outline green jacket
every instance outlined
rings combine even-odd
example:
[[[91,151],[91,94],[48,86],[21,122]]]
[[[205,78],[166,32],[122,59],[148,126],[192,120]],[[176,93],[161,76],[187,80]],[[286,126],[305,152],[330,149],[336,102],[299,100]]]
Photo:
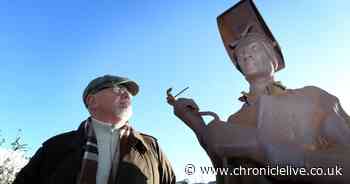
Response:
[[[84,123],[83,122],[77,130],[61,134],[51,138],[45,142],[43,144],[37,151],[26,166],[19,172],[13,184],[35,183],[38,184],[63,184],[76,184],[80,171],[84,148],[86,140],[85,139]],[[121,184],[175,184],[175,176],[170,164],[161,150],[155,138],[151,136],[132,131],[128,137],[128,148],[125,154],[123,154],[118,168],[116,183]]]

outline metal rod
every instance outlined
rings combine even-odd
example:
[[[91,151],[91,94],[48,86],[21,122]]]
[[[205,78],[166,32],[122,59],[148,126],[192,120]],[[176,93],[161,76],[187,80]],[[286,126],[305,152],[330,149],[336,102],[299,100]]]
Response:
[[[188,87],[185,88],[175,95],[174,97],[177,97],[178,96],[188,89],[190,88]]]

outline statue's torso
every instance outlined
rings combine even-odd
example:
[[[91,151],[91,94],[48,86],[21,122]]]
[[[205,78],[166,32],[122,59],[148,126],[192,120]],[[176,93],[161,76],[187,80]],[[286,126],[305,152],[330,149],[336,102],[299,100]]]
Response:
[[[227,123],[234,124],[244,127],[253,127],[257,129],[257,137],[261,143],[272,143],[281,144],[285,143],[298,144],[308,144],[318,146],[318,140],[322,134],[322,128],[324,121],[332,112],[332,108],[336,102],[336,97],[329,95],[325,95],[320,89],[312,87],[306,87],[301,89],[289,90],[285,90],[284,92],[277,95],[265,95],[256,97],[255,103],[250,104],[246,103],[238,112],[234,114],[228,119]]]
[[[226,159],[235,159],[240,164],[240,155],[243,159],[245,154],[251,150],[256,151],[254,157],[260,159],[268,159],[275,162],[281,162],[286,160],[293,162],[301,167],[304,161],[301,153],[297,154],[292,149],[286,149],[290,145],[304,146],[313,149],[325,149],[335,143],[334,141],[325,139],[322,130],[325,120],[330,114],[334,113],[333,109],[338,100],[335,97],[316,87],[303,87],[305,88],[290,90],[283,90],[271,95],[266,95],[258,97],[251,96],[250,103],[246,102],[240,110],[234,114],[230,116],[227,122],[212,122],[207,126],[206,145],[212,155],[215,155],[215,149],[221,146],[226,146],[225,149],[233,146],[231,151],[242,151],[242,154],[236,154],[232,157],[226,155]],[[260,181],[250,183],[261,183],[272,182],[263,177],[254,177],[255,179],[248,177],[242,177],[251,180]],[[214,162],[220,162],[224,157],[218,157],[216,154]],[[251,162],[247,167],[254,167]],[[214,165],[222,166],[222,162]]]

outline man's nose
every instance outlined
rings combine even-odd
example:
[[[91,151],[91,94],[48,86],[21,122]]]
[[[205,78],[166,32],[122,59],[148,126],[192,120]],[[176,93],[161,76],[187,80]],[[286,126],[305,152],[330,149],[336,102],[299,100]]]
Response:
[[[130,93],[126,90],[124,90],[121,95],[122,99],[130,99],[131,97],[130,98]]]

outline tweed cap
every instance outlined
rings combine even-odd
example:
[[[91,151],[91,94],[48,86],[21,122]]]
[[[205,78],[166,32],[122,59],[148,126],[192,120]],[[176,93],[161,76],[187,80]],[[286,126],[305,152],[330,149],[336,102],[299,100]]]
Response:
[[[133,96],[137,95],[138,91],[139,91],[139,87],[137,83],[127,78],[118,76],[110,75],[103,75],[105,76],[98,77],[92,80],[87,86],[84,91],[82,96],[84,104],[87,108],[86,97],[91,94],[95,94],[101,90],[110,87],[119,86],[123,86],[127,88],[127,89]]]

